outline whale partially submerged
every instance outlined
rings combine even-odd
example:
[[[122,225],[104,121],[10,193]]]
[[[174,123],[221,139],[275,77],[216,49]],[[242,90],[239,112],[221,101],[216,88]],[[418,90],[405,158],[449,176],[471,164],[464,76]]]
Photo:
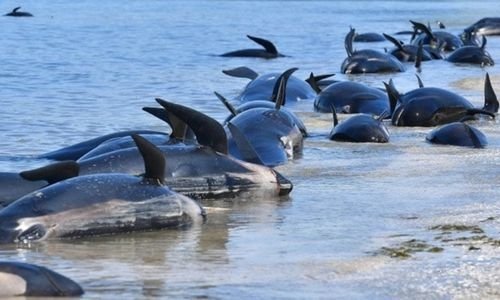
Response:
[[[0,261],[0,297],[16,297],[20,296],[29,297],[73,297],[82,295],[84,292],[80,285],[71,279],[61,274],[42,266],[22,262],[4,261]]]
[[[31,13],[23,11],[20,11],[21,7],[16,7],[10,12],[4,15],[4,16],[19,17],[32,17],[33,15]]]
[[[104,173],[78,176],[58,182],[21,197],[0,211],[0,243],[28,243],[41,241],[52,238],[71,238],[94,235],[109,234],[176,227],[182,227],[201,222],[205,219],[205,211],[197,202],[172,190],[164,184],[165,156],[160,150],[139,135],[133,135],[134,140],[143,159],[143,176],[137,176],[120,173]]]
[[[262,46],[265,49],[247,49],[237,50],[225,53],[220,56],[227,57],[253,57],[269,59],[286,56],[280,53],[279,53],[275,45],[271,41],[261,38],[249,35],[246,36],[253,41]]]
[[[499,103],[490,81],[488,73],[486,76],[484,88],[485,98],[485,102],[483,108],[476,108],[473,104],[463,97],[455,93],[448,90],[435,87],[424,87],[419,78],[419,88],[413,90],[403,94],[398,92],[391,79],[388,84],[384,82],[391,104],[392,120],[392,124],[396,126],[435,126],[462,120],[480,114],[487,115],[493,118],[498,111]]]

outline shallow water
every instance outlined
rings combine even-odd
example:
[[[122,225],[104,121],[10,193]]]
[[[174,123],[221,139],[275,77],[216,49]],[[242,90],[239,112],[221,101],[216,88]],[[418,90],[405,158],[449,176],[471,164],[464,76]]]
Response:
[[[82,285],[87,299],[160,297],[183,298],[398,298],[495,298],[500,294],[498,247],[500,225],[499,221],[500,134],[498,121],[481,120],[473,124],[487,135],[489,146],[481,150],[427,144],[424,139],[430,128],[389,128],[392,140],[387,144],[356,144],[332,142],[326,138],[332,126],[331,115],[314,113],[312,101],[303,101],[292,107],[302,118],[312,136],[305,141],[303,157],[277,168],[296,185],[289,198],[279,199],[254,198],[203,203],[208,211],[208,223],[183,230],[170,230],[74,240],[50,241],[29,246],[0,248],[0,260],[17,260],[40,264],[67,275]],[[21,8],[35,14],[35,18],[1,18],[0,80],[2,87],[0,162],[1,171],[18,171],[48,163],[29,157],[103,134],[126,129],[168,130],[163,123],[140,110],[144,106],[156,106],[154,96],[196,108],[222,121],[228,113],[213,94],[213,90],[233,99],[248,80],[227,77],[220,70],[246,65],[263,74],[298,67],[296,75],[305,79],[309,74],[336,73],[335,79],[351,79],[380,87],[391,78],[402,92],[418,87],[413,67],[400,74],[342,75],[339,70],[345,55],[343,40],[351,25],[359,32],[373,31],[390,33],[410,29],[409,19],[428,23],[440,20],[455,34],[484,16],[500,16],[500,9],[495,1],[354,1],[86,1],[24,1]],[[489,71],[495,90],[500,94],[500,73],[497,66],[484,68],[433,61],[423,63],[421,77],[425,85],[449,88],[482,107],[484,75]],[[274,60],[217,57],[223,52],[255,47],[246,34],[269,38],[286,57]],[[486,47],[494,59],[500,61],[500,37],[490,37]],[[357,43],[356,48],[391,47],[390,43]],[[13,8],[4,3],[0,6],[6,13]]]

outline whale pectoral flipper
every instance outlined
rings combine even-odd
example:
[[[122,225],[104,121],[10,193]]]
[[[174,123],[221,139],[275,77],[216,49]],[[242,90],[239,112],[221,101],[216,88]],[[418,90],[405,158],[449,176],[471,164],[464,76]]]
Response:
[[[31,170],[24,171],[19,173],[22,178],[26,180],[33,181],[44,180],[51,184],[70,178],[75,177],[79,175],[79,166],[77,162],[70,160],[50,164],[50,165]]]
[[[277,55],[278,55],[278,53],[277,49],[273,43],[271,41],[264,39],[248,35],[247,36],[247,37],[265,48],[267,52]]]

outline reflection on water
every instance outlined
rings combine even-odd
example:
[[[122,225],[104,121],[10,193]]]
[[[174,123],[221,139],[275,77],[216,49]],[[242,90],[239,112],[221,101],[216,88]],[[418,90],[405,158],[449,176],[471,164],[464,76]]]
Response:
[[[135,233],[71,240],[51,240],[39,244],[0,247],[0,260],[17,260],[44,265],[81,283],[88,299],[123,298],[308,298],[484,298],[498,296],[498,216],[500,149],[499,120],[480,120],[472,123],[487,135],[489,146],[483,150],[431,145],[424,141],[430,128],[403,128],[387,125],[391,135],[389,144],[355,144],[335,142],[326,139],[333,125],[332,116],[313,112],[313,99],[299,102],[291,108],[302,118],[311,136],[305,140],[303,156],[277,169],[295,184],[290,197],[272,200],[258,196],[203,203],[209,215],[206,224],[186,229]],[[213,90],[234,99],[248,80],[226,76],[220,71],[245,65],[262,74],[299,67],[295,75],[306,79],[311,71],[317,74],[336,73],[333,79],[359,81],[379,88],[391,78],[402,93],[418,87],[412,64],[404,74],[339,75],[340,64],[346,55],[343,40],[351,25],[359,32],[375,31],[389,33],[410,29],[409,20],[428,22],[442,21],[453,34],[483,17],[500,15],[496,1],[435,1],[145,1],[88,1],[79,3],[64,1],[36,1],[22,5],[36,17],[27,19],[0,18],[2,43],[0,79],[2,87],[0,170],[16,172],[46,164],[32,156],[96,136],[127,129],[167,130],[162,122],[141,111],[141,107],[155,105],[154,96],[194,107],[222,121],[228,113],[213,94]],[[500,94],[500,73],[497,66],[485,68],[432,61],[423,63],[421,77],[425,85],[451,89],[481,108],[483,104],[483,81],[488,71],[495,89]],[[289,57],[273,60],[217,57],[220,53],[254,46],[246,37],[246,33],[270,39]],[[490,37],[486,47],[495,60],[500,60],[500,37]],[[390,43],[358,44],[356,48],[390,48]],[[391,253],[405,253],[405,257],[391,257]]]

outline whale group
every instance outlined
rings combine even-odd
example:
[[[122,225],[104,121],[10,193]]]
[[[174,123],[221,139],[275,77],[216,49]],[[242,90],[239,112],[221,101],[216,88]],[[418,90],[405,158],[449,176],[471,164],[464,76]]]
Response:
[[[256,72],[245,65],[221,71],[228,76],[249,79],[235,99],[226,99],[219,90],[213,94],[228,111],[228,116],[222,123],[197,108],[158,98],[151,102],[151,106],[137,108],[138,113],[147,113],[165,122],[165,131],[141,129],[112,132],[44,153],[34,153],[35,158],[50,163],[17,172],[0,172],[0,244],[15,244],[49,243],[53,240],[147,231],[203,225],[210,216],[203,204],[220,199],[233,200],[255,194],[279,198],[292,194],[294,184],[276,168],[303,156],[304,143],[311,134],[293,108],[300,102],[309,102],[312,112],[332,114],[332,129],[325,139],[332,143],[390,143],[390,126],[411,127],[432,127],[424,141],[434,144],[481,148],[487,147],[487,136],[473,126],[476,119],[494,120],[498,113],[499,103],[487,71],[484,80],[484,106],[476,107],[467,99],[453,91],[423,83],[417,75],[418,88],[403,93],[396,88],[397,80],[382,82],[376,87],[350,80],[340,81],[327,79],[332,75],[312,75],[307,79],[296,77],[294,66],[281,72]],[[413,67],[418,73],[425,69],[425,62],[434,59],[445,59],[451,63],[467,63],[486,67],[494,65],[494,60],[486,51],[486,35],[498,34],[492,27],[500,23],[495,19],[484,19],[463,30],[466,41],[441,29],[437,31],[421,23],[410,21],[414,30],[410,43],[406,44],[391,35],[384,33],[362,36],[349,27],[344,42],[346,54],[339,72],[349,74],[409,72]],[[76,282],[42,266],[18,262],[0,262],[0,290],[8,296],[78,296],[85,292]],[[221,58],[242,57],[277,59],[285,57],[268,39],[247,35],[264,48],[235,50],[221,54]],[[355,49],[355,43],[379,41],[383,37],[395,47],[386,53],[369,48]],[[7,16],[33,16],[16,8]],[[341,123],[338,119],[338,114],[350,114]]]

